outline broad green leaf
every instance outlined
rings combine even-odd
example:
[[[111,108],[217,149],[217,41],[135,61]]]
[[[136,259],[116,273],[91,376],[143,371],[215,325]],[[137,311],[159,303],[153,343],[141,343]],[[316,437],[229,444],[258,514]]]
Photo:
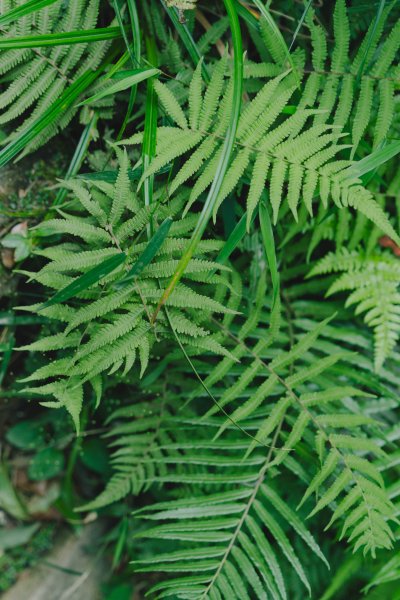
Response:
[[[4,552],[6,550],[27,544],[30,540],[34,534],[40,527],[40,523],[37,522],[30,525],[22,526],[14,526],[10,528],[6,528],[2,527],[0,530],[0,552]]]
[[[60,474],[60,473],[64,467],[64,454],[58,449],[49,447],[42,450],[35,455],[31,461],[28,468],[28,475],[31,480],[40,481],[50,479]]]
[[[39,448],[43,446],[46,440],[45,433],[45,427],[43,423],[39,421],[25,420],[17,423],[8,429],[6,436],[6,440],[15,447],[26,450],[31,450]]]

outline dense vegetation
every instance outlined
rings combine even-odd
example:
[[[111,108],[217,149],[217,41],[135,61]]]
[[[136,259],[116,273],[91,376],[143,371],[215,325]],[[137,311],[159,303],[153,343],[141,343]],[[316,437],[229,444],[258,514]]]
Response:
[[[0,166],[4,175],[0,239],[2,245],[0,375],[4,448],[0,470],[0,508],[5,511],[0,547],[11,555],[40,533],[49,546],[46,520],[60,520],[77,529],[94,518],[104,521],[106,532],[100,548],[109,558],[110,580],[104,598],[174,598],[218,600],[332,598],[400,599],[399,491],[400,279],[400,132],[399,87],[400,8],[395,0],[337,0],[333,3],[277,1],[91,0],[0,0]]]

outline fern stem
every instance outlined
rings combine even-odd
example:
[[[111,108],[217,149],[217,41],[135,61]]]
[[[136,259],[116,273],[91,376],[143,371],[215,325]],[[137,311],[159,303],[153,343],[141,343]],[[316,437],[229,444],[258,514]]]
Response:
[[[255,483],[253,491],[241,516],[237,526],[234,531],[228,546],[213,577],[200,597],[200,600],[205,599],[219,576],[235,544],[236,540],[257,496],[258,493],[261,486],[264,481],[268,468],[271,462],[273,452],[275,448],[277,439],[280,433],[283,423],[284,415],[275,431],[271,446],[268,452],[266,460]]]

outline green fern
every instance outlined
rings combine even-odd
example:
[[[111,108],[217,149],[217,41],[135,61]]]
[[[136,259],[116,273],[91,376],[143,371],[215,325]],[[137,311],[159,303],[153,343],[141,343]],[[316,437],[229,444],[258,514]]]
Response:
[[[23,307],[44,325],[40,336],[18,335],[25,345],[18,350],[37,354],[27,361],[22,393],[36,395],[44,408],[68,410],[77,432],[93,417],[101,429],[99,447],[109,446],[111,476],[94,487],[76,484],[80,507],[66,506],[67,510],[108,512],[117,522],[108,539],[116,542],[114,565],[132,560],[137,572],[157,572],[147,587],[152,597],[222,600],[261,598],[285,599],[342,595],[350,573],[363,569],[350,584],[355,591],[361,578],[385,597],[393,591],[383,585],[398,578],[396,554],[400,462],[398,416],[400,306],[398,262],[389,252],[376,249],[380,243],[397,254],[400,180],[393,158],[398,150],[399,112],[397,107],[399,28],[394,3],[377,2],[377,13],[364,25],[358,1],[337,0],[332,10],[332,29],[323,29],[318,8],[294,6],[283,0],[271,11],[259,0],[251,5],[228,0],[210,12],[193,0],[144,2],[112,3],[123,35],[113,45],[105,61],[119,57],[107,76],[119,78],[118,69],[130,60],[132,70],[150,64],[158,67],[160,77],[131,92],[122,130],[115,115],[116,141],[107,129],[94,154],[85,154],[94,172],[73,178],[78,162],[68,172],[65,202],[51,206],[41,224],[29,228],[27,240],[34,253],[20,268],[40,303]],[[97,44],[0,53],[2,114],[10,141],[37,118],[85,70],[97,69],[107,44]],[[4,27],[12,37],[96,27],[98,2],[56,2]],[[241,112],[229,161],[224,147],[239,77],[238,51],[241,33],[246,30]],[[217,177],[224,176],[214,208],[214,223],[205,224],[203,199]],[[29,152],[72,119],[75,105],[24,150]],[[204,227],[205,233],[172,293],[173,279]],[[287,51],[285,16],[291,9],[299,26]],[[22,3],[0,0],[2,15]],[[113,18],[113,11],[102,5],[101,23]],[[120,141],[125,126],[131,128],[128,139]],[[352,318],[352,304],[365,320]],[[345,307],[337,294],[348,293]],[[77,148],[83,158],[84,135]],[[81,435],[99,434],[90,428]]]
[[[356,314],[366,313],[364,319],[368,326],[372,327],[374,332],[375,358],[375,369],[379,370],[396,345],[400,335],[400,294],[398,288],[400,276],[400,269],[398,259],[387,254],[371,255],[366,256],[356,251],[350,252],[343,248],[341,252],[328,254],[311,270],[310,276],[332,273],[344,273],[331,284],[327,292],[327,296],[343,291],[352,291],[346,302],[346,306],[357,305]]]
[[[133,368],[136,355],[140,363],[140,373],[144,374],[152,347],[162,339],[174,339],[165,315],[161,315],[155,327],[151,322],[151,314],[161,291],[177,266],[179,254],[194,224],[193,219],[179,220],[178,214],[182,205],[182,194],[168,205],[157,202],[151,210],[141,206],[141,202],[132,191],[128,176],[129,162],[126,154],[117,149],[121,164],[115,185],[98,186],[76,181],[68,184],[73,193],[68,212],[59,211],[61,218],[47,220],[35,229],[42,236],[70,236],[71,242],[58,244],[37,253],[50,260],[36,273],[23,272],[30,278],[50,288],[59,289],[69,284],[103,260],[125,251],[128,261],[85,291],[79,292],[68,307],[68,320],[64,332],[41,342],[40,348],[48,346],[48,350],[68,348],[66,357],[34,372],[25,381],[37,381],[63,376],[62,380],[38,388],[30,387],[30,392],[53,394],[58,398],[73,390],[103,373],[122,370],[125,374]],[[186,273],[186,281],[179,285],[169,301],[173,326],[183,336],[186,343],[207,352],[229,354],[205,324],[211,314],[225,314],[232,310],[222,304],[224,296],[229,290],[228,269],[208,259],[206,255],[220,247],[219,242],[203,240],[198,249],[198,256],[190,261]],[[138,261],[147,244],[142,239],[150,220],[156,228],[159,219],[164,219],[167,215],[176,217],[176,221],[152,263],[146,265],[138,276],[119,289],[118,282],[130,267]],[[214,285],[203,285],[204,277],[212,270],[220,270],[219,285],[224,292],[218,301],[209,295]],[[43,315],[64,321],[62,314],[50,306],[41,311]],[[24,309],[36,312],[41,306],[35,305]],[[35,343],[23,349],[35,351]],[[78,409],[74,408],[74,419],[76,423]],[[70,406],[62,400],[57,406]],[[200,292],[203,286],[207,294]]]
[[[340,77],[332,75],[336,85],[326,84],[321,100],[317,100],[318,86],[322,86],[322,76],[318,76],[319,85],[315,87],[313,73],[307,78],[302,98],[295,113],[278,124],[274,123],[296,91],[296,76],[292,73],[284,72],[266,83],[244,109],[239,120],[235,150],[230,167],[214,208],[214,220],[222,202],[239,184],[246,172],[251,182],[247,202],[247,224],[248,228],[266,183],[269,187],[274,224],[278,219],[287,192],[288,206],[296,219],[301,198],[311,215],[318,194],[325,208],[330,200],[339,208],[350,207],[364,215],[392,238],[398,240],[396,233],[370,191],[363,187],[360,180],[351,178],[348,168],[352,163],[341,158],[350,144],[340,143],[347,120],[334,118],[331,125],[326,123],[340,90]],[[159,127],[157,134],[157,155],[143,174],[142,181],[172,162],[182,158],[182,163],[169,188],[171,195],[190,179],[196,179],[184,210],[188,211],[212,183],[217,167],[229,116],[231,86],[225,79],[227,61],[226,56],[214,66],[210,83],[203,98],[201,94],[200,64],[196,70],[189,88],[188,110],[190,118],[188,123],[178,99],[167,84],[157,82],[156,89],[160,102],[169,118],[175,123],[175,127]],[[346,18],[343,1],[339,0],[335,14],[335,30],[338,38],[333,55],[333,69],[344,70],[346,57],[343,22]],[[370,78],[366,78],[361,87],[367,91],[361,93],[354,123],[353,136],[362,137],[364,127],[358,122],[370,122],[368,111],[372,102]],[[308,20],[315,37],[314,64],[322,65],[324,52],[320,30]],[[379,123],[387,132],[389,124],[384,116],[394,111],[387,108],[379,111]],[[345,111],[343,104],[347,95],[343,92],[338,112],[349,114],[353,109],[350,101]],[[136,133],[132,138],[125,140],[124,144],[141,144],[143,137]],[[300,53],[295,59],[301,68],[304,60]],[[386,93],[384,103],[387,107],[390,103]],[[315,89],[311,99],[309,87]],[[391,45],[398,43],[390,36]]]
[[[192,397],[206,399],[211,390],[215,402],[201,419],[187,406],[185,414],[161,413],[157,410],[147,420],[141,406],[125,407],[116,411],[111,419],[117,423],[110,432],[117,448],[113,456],[115,472],[106,490],[85,508],[97,508],[131,491],[136,494],[152,485],[173,485],[174,497],[136,511],[136,516],[147,526],[136,534],[137,538],[157,540],[160,550],[149,559],[134,560],[139,572],[159,571],[168,576],[150,590],[161,597],[204,598],[236,598],[259,597],[288,598],[285,574],[289,565],[309,593],[311,586],[300,556],[295,549],[294,538],[298,537],[322,561],[327,562],[304,522],[285,502],[282,482],[287,475],[298,480],[305,490],[300,506],[317,493],[310,517],[329,506],[333,514],[327,526],[337,525],[354,546],[374,555],[378,548],[392,548],[393,534],[388,523],[394,518],[395,510],[385,490],[378,459],[384,454],[368,431],[375,421],[360,411],[349,410],[349,401],[366,395],[353,384],[352,369],[338,368],[339,361],[359,363],[359,358],[346,350],[332,353],[332,345],[324,339],[337,331],[325,321],[316,326],[312,322],[307,333],[298,332],[298,340],[288,351],[286,337],[278,332],[279,312],[277,308],[269,330],[264,327],[265,281],[261,278],[256,299],[234,334],[226,333],[234,344],[231,354],[216,364],[203,365],[208,373],[201,388],[193,392]],[[306,455],[309,467],[305,471],[301,457]],[[168,550],[168,543],[174,544],[174,551]]]

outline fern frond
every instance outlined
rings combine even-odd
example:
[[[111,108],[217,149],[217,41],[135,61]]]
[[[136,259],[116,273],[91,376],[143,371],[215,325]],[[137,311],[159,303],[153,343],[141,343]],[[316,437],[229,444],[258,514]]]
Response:
[[[93,382],[97,390],[101,389],[100,375],[108,371],[109,375],[121,369],[126,374],[133,368],[137,356],[140,361],[140,377],[148,365],[151,348],[162,339],[175,341],[175,334],[165,320],[162,327],[154,327],[150,322],[150,307],[158,303],[160,294],[177,267],[179,254],[185,246],[197,220],[196,214],[183,220],[178,218],[170,229],[164,246],[160,247],[150,263],[144,262],[136,278],[120,289],[114,285],[132,265],[138,263],[148,247],[148,242],[132,243],[132,237],[136,234],[147,237],[147,226],[181,210],[183,201],[179,196],[167,206],[141,206],[137,197],[132,197],[128,172],[129,164],[127,153],[116,148],[119,170],[114,184],[87,181],[85,185],[72,180],[68,187],[77,198],[68,205],[71,212],[59,210],[60,218],[47,220],[37,228],[43,236],[61,235],[60,244],[39,252],[49,262],[36,273],[26,273],[31,278],[53,289],[60,289],[77,279],[70,274],[86,272],[123,250],[127,256],[127,262],[87,289],[80,291],[72,300],[73,306],[44,308],[43,314],[65,322],[64,334],[46,339],[29,349],[59,350],[60,358],[36,370],[27,381],[58,378],[57,385],[68,385],[68,378],[79,379],[79,386],[88,381]],[[203,322],[213,314],[235,314],[223,301],[230,287],[228,276],[215,276],[213,282],[206,280],[210,272],[229,272],[229,268],[206,258],[204,254],[216,251],[221,245],[213,240],[204,240],[199,246],[199,257],[190,259],[186,272],[190,287],[184,283],[177,286],[169,300],[172,311],[172,320],[183,342],[195,351],[226,355],[230,354],[213,333],[203,327]],[[77,425],[78,401],[72,417]],[[64,241],[70,235],[79,239],[72,243]],[[69,358],[62,357],[66,351]],[[200,292],[206,286],[206,293]]]
[[[360,181],[349,179],[347,169],[351,163],[337,159],[349,144],[339,145],[340,129],[352,113],[353,80],[345,76],[342,95],[335,116],[336,125],[324,125],[333,109],[341,82],[339,75],[330,74],[317,110],[301,108],[274,127],[274,123],[296,88],[292,82],[290,73],[285,72],[267,82],[245,108],[239,120],[236,145],[230,168],[214,208],[214,218],[224,198],[235,189],[250,166],[254,164],[248,202],[247,227],[266,183],[269,187],[275,224],[287,189],[290,208],[296,219],[299,199],[303,201],[311,216],[315,200],[320,194],[323,205],[327,207],[330,197],[339,208],[350,206],[362,212],[389,236],[396,240],[396,234],[371,193],[361,186]],[[177,98],[168,95],[169,112],[174,114],[182,127],[160,128],[156,157],[141,178],[153,175],[170,162],[181,156],[182,165],[171,185],[171,194],[191,178],[195,179],[186,209],[186,213],[212,183],[220,159],[222,134],[225,124],[225,113],[229,114],[231,86],[230,82],[223,93],[224,76],[226,56],[214,66],[213,76],[202,101],[195,101],[194,92],[189,97],[190,127],[183,120]],[[373,78],[363,78],[353,124],[353,154],[356,150],[370,115],[374,87]],[[380,119],[385,119],[385,131],[388,131],[391,109],[390,94],[385,94]],[[339,1],[335,14],[337,23],[343,18],[345,4]],[[335,57],[336,62],[344,62],[345,56],[338,42]],[[193,86],[199,86],[200,76],[196,70]],[[307,125],[309,117],[314,117],[314,124]],[[346,31],[338,37],[347,36]],[[142,139],[136,136],[135,143]],[[202,107],[198,117],[200,102]]]
[[[328,289],[327,296],[340,291],[352,291],[347,301],[347,305],[357,304],[356,314],[365,313],[364,320],[374,330],[375,346],[375,369],[379,370],[396,345],[400,334],[400,325],[399,321],[400,309],[400,294],[398,290],[399,274],[399,265],[397,259],[388,255],[377,255],[365,256],[355,251],[349,252],[344,249],[337,253],[329,253],[318,263],[310,273],[310,276],[335,272],[343,273]]]
[[[180,128],[185,129],[188,127],[188,124],[184,113],[178,101],[171,90],[170,90],[166,84],[162,84],[159,80],[154,80],[154,88],[167,115],[171,117]],[[197,103],[198,99],[193,98],[193,102]],[[194,107],[195,112],[197,107]]]

